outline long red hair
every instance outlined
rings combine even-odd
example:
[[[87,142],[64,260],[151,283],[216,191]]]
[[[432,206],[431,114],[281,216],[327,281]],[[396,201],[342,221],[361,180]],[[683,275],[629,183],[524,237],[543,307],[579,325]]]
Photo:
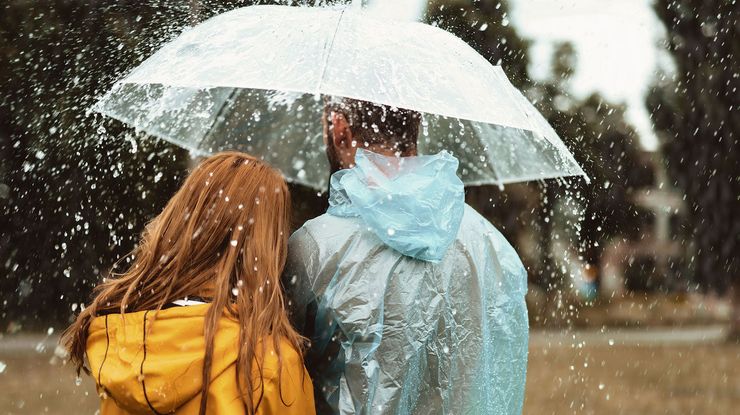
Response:
[[[288,341],[300,353],[304,341],[290,324],[286,310],[280,279],[286,261],[291,211],[290,193],[281,174],[264,162],[244,153],[226,152],[206,158],[189,176],[161,213],[146,226],[138,246],[117,264],[128,267],[123,273],[112,272],[94,289],[94,298],[65,332],[62,339],[78,372],[85,370],[84,359],[90,321],[98,315],[113,312],[121,314],[145,310],[160,310],[165,304],[190,296],[203,296],[211,298],[211,305],[206,316],[204,335],[206,343],[200,413],[205,413],[210,382],[214,337],[220,318],[225,315],[238,319],[240,326],[237,378],[247,414],[254,414],[261,400],[252,401],[253,392],[262,389],[261,363],[257,358],[264,353],[255,350],[262,340],[272,339],[280,363],[280,339]],[[251,375],[255,364],[260,376],[256,383]]]

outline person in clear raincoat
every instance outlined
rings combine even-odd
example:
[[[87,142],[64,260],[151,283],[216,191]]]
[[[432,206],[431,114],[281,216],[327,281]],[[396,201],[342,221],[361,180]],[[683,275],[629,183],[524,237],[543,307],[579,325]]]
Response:
[[[298,330],[312,341],[305,362],[314,381],[317,413],[366,414],[516,414],[522,411],[527,362],[528,320],[525,299],[527,275],[517,253],[496,228],[464,202],[464,186],[456,174],[459,161],[445,150],[436,155],[418,156],[416,150],[420,113],[349,99],[327,100],[324,115],[324,137],[332,170],[329,212],[306,223],[290,237],[288,262],[284,279],[293,320]]]

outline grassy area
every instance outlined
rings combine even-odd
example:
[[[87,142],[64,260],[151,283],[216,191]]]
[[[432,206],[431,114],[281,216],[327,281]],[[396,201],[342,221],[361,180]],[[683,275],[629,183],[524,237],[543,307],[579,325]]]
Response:
[[[71,368],[63,366],[52,354],[31,352],[27,353],[9,355],[4,352],[0,352],[0,361],[4,362],[7,366],[0,376],[0,407],[0,414],[94,414],[98,406],[97,402],[98,398],[92,381],[89,377],[83,376],[81,385],[76,386],[76,376]]]
[[[524,414],[708,414],[731,413],[740,406],[740,346],[720,344],[655,346],[638,346],[621,344],[552,342],[541,339],[532,343]],[[11,351],[0,347],[0,361],[7,365],[0,373],[0,414],[94,414],[97,408],[97,399],[93,383],[86,376],[78,387],[75,383],[75,375],[49,352],[36,352],[32,346],[25,351]]]
[[[623,345],[550,348],[544,345],[530,348],[530,359],[525,406],[525,414],[730,414],[740,406],[740,346],[733,345],[669,346],[629,346]]]

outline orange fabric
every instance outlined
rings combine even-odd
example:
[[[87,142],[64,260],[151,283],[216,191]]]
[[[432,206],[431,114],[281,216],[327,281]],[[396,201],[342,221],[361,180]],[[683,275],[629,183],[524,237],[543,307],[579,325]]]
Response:
[[[199,409],[205,341],[203,335],[204,318],[209,304],[171,308],[159,311],[155,319],[154,312],[140,312],[97,317],[91,322],[87,346],[87,355],[90,368],[102,398],[101,415],[169,413],[180,415],[198,414]],[[314,414],[313,386],[298,353],[287,342],[281,341],[282,373],[278,383],[278,360],[271,339],[265,341],[265,356],[262,364],[263,376],[262,399],[257,411],[260,415],[283,414]],[[239,328],[237,320],[222,317],[214,341],[214,350],[207,410],[209,414],[245,414],[236,380],[236,368]],[[253,380],[259,385],[257,365],[253,365]],[[259,388],[251,398],[256,404],[261,392]]]

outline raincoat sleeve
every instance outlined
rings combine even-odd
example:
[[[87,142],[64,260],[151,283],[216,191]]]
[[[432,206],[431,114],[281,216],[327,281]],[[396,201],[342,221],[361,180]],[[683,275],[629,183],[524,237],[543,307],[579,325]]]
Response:
[[[292,235],[289,242],[288,259],[283,277],[285,290],[289,303],[288,307],[292,323],[299,333],[309,340],[310,344],[304,355],[304,360],[314,385],[317,413],[330,413],[337,404],[328,402],[336,400],[338,391],[337,384],[342,368],[341,348],[334,335],[337,327],[334,317],[319,305],[319,299],[324,293],[326,265],[322,263],[320,244],[307,229],[301,228]]]
[[[291,348],[284,345],[282,352],[283,361],[281,367],[281,376],[276,375],[278,371],[265,367],[263,375],[263,387],[260,405],[257,412],[258,415],[308,415],[315,414],[315,408],[312,383],[298,354]],[[272,364],[277,369],[277,361]]]
[[[315,308],[316,300],[316,295],[313,290],[313,283],[319,270],[318,245],[314,239],[305,228],[301,228],[293,234],[289,240],[288,257],[283,277],[283,282],[288,301],[288,310],[290,314],[292,324],[301,334],[309,338],[312,333],[307,331],[311,328],[306,326],[311,321],[307,317],[310,308]]]
[[[482,322],[484,343],[481,352],[483,359],[488,391],[482,397],[487,413],[504,414],[521,414],[524,398],[528,352],[529,331],[528,316],[525,298],[527,290],[527,272],[516,251],[500,232],[486,221],[481,220],[480,229],[486,229],[486,242],[482,250],[478,252],[479,257],[485,259],[480,266],[481,276],[480,280],[486,288],[481,297],[481,302],[486,304],[487,313]],[[510,399],[499,399],[505,395]]]

